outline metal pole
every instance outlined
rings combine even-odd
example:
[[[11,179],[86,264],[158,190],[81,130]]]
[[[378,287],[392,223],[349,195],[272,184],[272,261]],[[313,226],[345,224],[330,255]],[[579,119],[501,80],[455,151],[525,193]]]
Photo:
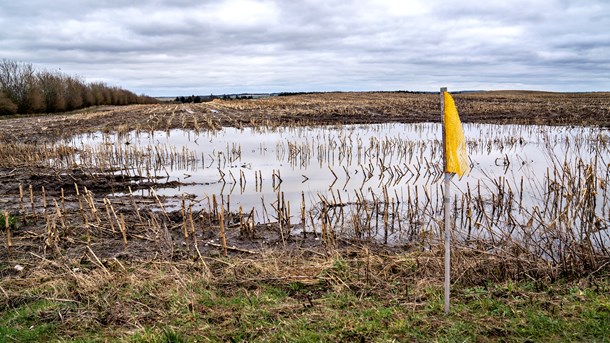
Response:
[[[440,88],[440,109],[442,128],[442,146],[443,166],[443,170],[446,174],[446,169],[447,165],[446,160],[446,143],[445,139],[446,133],[444,119],[444,94],[447,90],[446,86],[442,88]]]
[[[444,118],[444,93],[448,89],[444,87],[440,89],[441,109],[442,130],[443,134],[442,140],[443,146],[442,148],[443,152],[443,162],[445,174],[444,181],[445,181],[444,190],[444,230],[445,250],[444,269],[445,267],[444,280],[444,311],[447,316],[449,314],[450,306],[450,269],[451,245],[450,238],[451,240],[450,223],[450,183],[453,173],[447,173],[446,156],[446,134]]]
[[[450,314],[449,313],[450,303],[450,273],[451,261],[450,263],[451,255],[451,240],[450,217],[449,211],[450,209],[450,182],[453,175],[452,173],[445,173],[445,190],[444,213],[445,218],[444,222],[445,234],[445,257],[444,261],[445,267],[444,294],[444,310],[446,315]]]

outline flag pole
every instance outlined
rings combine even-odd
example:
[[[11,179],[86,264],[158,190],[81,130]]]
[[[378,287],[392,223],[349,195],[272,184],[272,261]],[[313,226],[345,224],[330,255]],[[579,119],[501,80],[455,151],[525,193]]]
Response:
[[[451,254],[451,245],[450,238],[451,240],[450,223],[450,183],[453,173],[447,172],[446,140],[446,131],[444,119],[444,94],[447,90],[446,86],[440,89],[441,112],[442,130],[443,169],[445,173],[444,178],[445,185],[444,186],[444,235],[445,247],[444,270],[444,311],[447,316],[449,314],[450,304],[450,268],[451,264],[450,260]]]

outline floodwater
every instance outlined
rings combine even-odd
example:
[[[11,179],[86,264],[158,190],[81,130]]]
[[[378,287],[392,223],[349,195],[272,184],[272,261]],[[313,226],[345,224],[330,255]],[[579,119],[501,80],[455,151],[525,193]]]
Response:
[[[294,127],[269,129],[233,128],[201,132],[178,130],[147,132],[132,132],[120,135],[99,133],[75,137],[66,143],[82,151],[81,162],[117,168],[119,173],[135,174],[160,181],[179,181],[185,184],[177,188],[156,188],[157,195],[173,196],[185,194],[195,209],[208,209],[213,194],[230,211],[236,211],[241,207],[246,214],[252,211],[258,222],[274,222],[278,206],[284,200],[294,222],[299,222],[302,204],[306,209],[319,208],[321,203],[349,205],[366,201],[392,212],[407,212],[406,206],[412,206],[437,219],[441,211],[444,192],[442,167],[441,126],[433,123],[401,124],[390,124]],[[553,183],[564,183],[568,178],[583,179],[586,165],[595,173],[595,213],[607,227],[610,217],[609,195],[610,131],[602,128],[475,124],[463,124],[472,168],[463,178],[453,177],[451,189],[452,203],[463,203],[465,198],[474,194],[491,202],[509,192],[512,197],[510,201],[529,214],[549,202],[549,190]],[[435,224],[436,219],[419,221],[422,226]],[[179,200],[168,204],[170,209],[180,207]],[[151,190],[142,190],[140,195],[149,197]]]

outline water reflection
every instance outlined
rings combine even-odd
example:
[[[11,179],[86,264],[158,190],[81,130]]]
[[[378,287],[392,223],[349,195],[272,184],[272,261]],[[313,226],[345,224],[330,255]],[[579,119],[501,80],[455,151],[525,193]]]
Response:
[[[152,180],[184,182],[179,188],[157,188],[156,194],[170,196],[188,194],[195,209],[207,209],[212,194],[220,198],[228,210],[235,211],[240,207],[247,213],[252,210],[258,222],[273,222],[281,219],[277,212],[286,206],[295,224],[310,216],[320,220],[322,211],[334,211],[328,218],[338,230],[359,225],[367,226],[369,235],[378,236],[382,231],[385,240],[400,241],[438,229],[437,221],[442,211],[442,154],[440,140],[440,124],[420,123],[277,128],[273,129],[250,128],[200,132],[178,130],[116,134],[96,134],[75,137],[67,143],[79,149],[79,163],[115,168],[120,173],[136,174]],[[552,221],[554,215],[560,214],[573,191],[584,192],[583,185],[569,185],[574,182],[585,183],[588,171],[594,175],[593,196],[592,210],[601,232],[607,236],[610,208],[607,204],[610,157],[610,132],[606,129],[591,127],[563,127],[473,124],[463,124],[472,166],[470,174],[453,182],[454,221],[458,234],[468,238],[478,229],[478,235],[493,235],[494,228],[524,225],[538,212],[543,220]],[[316,216],[301,215],[302,207]],[[149,196],[151,191],[143,190],[141,196]],[[177,200],[169,208],[181,206]],[[487,232],[482,227],[493,228]]]

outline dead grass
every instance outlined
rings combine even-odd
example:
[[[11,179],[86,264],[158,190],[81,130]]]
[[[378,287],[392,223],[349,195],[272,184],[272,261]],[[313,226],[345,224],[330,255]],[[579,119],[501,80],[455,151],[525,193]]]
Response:
[[[206,258],[204,262],[119,261],[114,258],[98,262],[90,254],[78,259],[49,260],[38,256],[35,261],[16,261],[2,265],[0,333],[4,341],[25,341],[86,339],[93,341],[119,340],[166,341],[168,335],[178,339],[196,338],[213,341],[240,340],[256,341],[278,340],[424,340],[439,336],[449,340],[474,338],[481,334],[493,334],[486,339],[568,339],[572,333],[561,333],[559,329],[567,327],[570,321],[581,323],[576,330],[590,338],[603,339],[610,316],[608,292],[610,286],[607,272],[567,282],[563,279],[550,282],[541,279],[530,281],[515,272],[515,279],[493,273],[507,267],[506,261],[473,251],[456,253],[453,314],[447,318],[442,315],[442,257],[439,252],[389,252],[360,247],[350,247],[326,256],[318,252],[305,249],[289,251],[266,251],[256,258],[237,256],[226,258]],[[17,263],[25,267],[19,272],[13,268]]]

